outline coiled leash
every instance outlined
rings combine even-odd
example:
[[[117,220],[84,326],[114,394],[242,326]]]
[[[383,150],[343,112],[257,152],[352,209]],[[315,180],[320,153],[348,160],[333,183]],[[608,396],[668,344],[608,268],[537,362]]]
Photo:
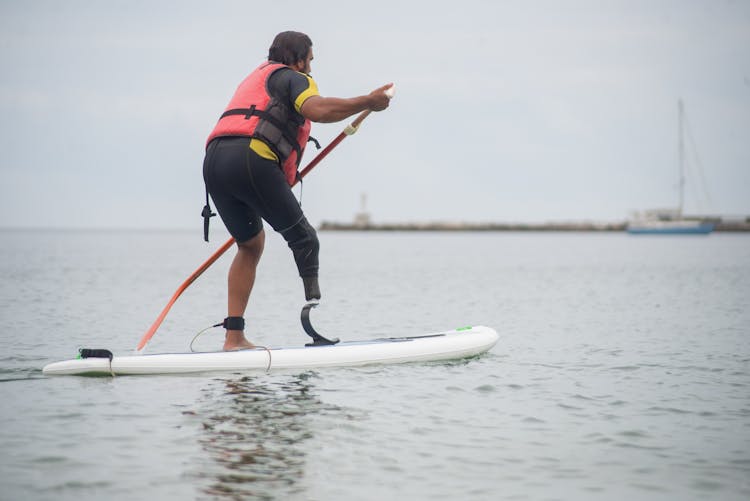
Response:
[[[198,353],[193,347],[194,342],[209,329],[221,327],[230,330],[244,330],[245,322],[243,317],[226,317],[223,321],[205,328],[197,333],[190,342],[189,348],[192,353]],[[267,346],[255,345],[255,348],[259,348],[265,350],[268,355],[268,363],[265,372],[269,374],[272,362],[272,352]],[[241,349],[236,351],[242,351]]]

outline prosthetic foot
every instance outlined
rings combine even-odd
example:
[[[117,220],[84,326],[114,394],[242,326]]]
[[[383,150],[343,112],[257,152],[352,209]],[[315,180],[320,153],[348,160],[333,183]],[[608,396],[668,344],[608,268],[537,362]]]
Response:
[[[319,334],[313,327],[310,321],[310,310],[318,306],[321,296],[317,277],[303,277],[303,283],[305,291],[306,303],[303,307],[301,313],[301,322],[304,330],[314,341],[305,345],[308,346],[323,346],[335,344],[339,342],[338,338],[329,339]]]

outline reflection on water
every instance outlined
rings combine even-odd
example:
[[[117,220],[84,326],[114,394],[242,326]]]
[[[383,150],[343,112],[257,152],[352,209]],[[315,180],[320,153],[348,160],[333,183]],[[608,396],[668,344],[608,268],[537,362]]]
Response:
[[[209,483],[204,489],[204,493],[216,498],[269,500],[300,493],[299,480],[304,476],[306,459],[302,444],[315,434],[312,418],[323,413],[340,413],[340,408],[322,402],[314,392],[313,373],[304,373],[292,376],[270,380],[262,376],[251,376],[219,381],[220,385],[209,388],[205,404],[211,407],[201,413],[202,432],[199,441],[211,460],[200,475],[209,479]]]

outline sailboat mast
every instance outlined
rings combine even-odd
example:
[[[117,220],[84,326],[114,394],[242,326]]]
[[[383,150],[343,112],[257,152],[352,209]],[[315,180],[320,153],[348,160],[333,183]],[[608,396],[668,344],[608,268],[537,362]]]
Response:
[[[679,182],[678,186],[679,192],[679,196],[678,213],[680,217],[682,216],[684,201],[684,186],[685,182],[684,161],[684,138],[683,131],[684,111],[683,102],[680,98],[678,101],[678,156]]]

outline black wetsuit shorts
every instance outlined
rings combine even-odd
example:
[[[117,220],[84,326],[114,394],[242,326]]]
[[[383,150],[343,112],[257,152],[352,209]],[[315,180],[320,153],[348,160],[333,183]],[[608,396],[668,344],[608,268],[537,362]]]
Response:
[[[250,137],[220,137],[211,141],[207,148],[203,169],[204,181],[219,214],[232,237],[239,243],[247,241],[259,234],[263,227],[262,219],[269,223],[275,230],[283,235],[290,229],[302,223],[307,224],[298,201],[287,183],[283,172],[277,162],[261,157],[249,147]]]

